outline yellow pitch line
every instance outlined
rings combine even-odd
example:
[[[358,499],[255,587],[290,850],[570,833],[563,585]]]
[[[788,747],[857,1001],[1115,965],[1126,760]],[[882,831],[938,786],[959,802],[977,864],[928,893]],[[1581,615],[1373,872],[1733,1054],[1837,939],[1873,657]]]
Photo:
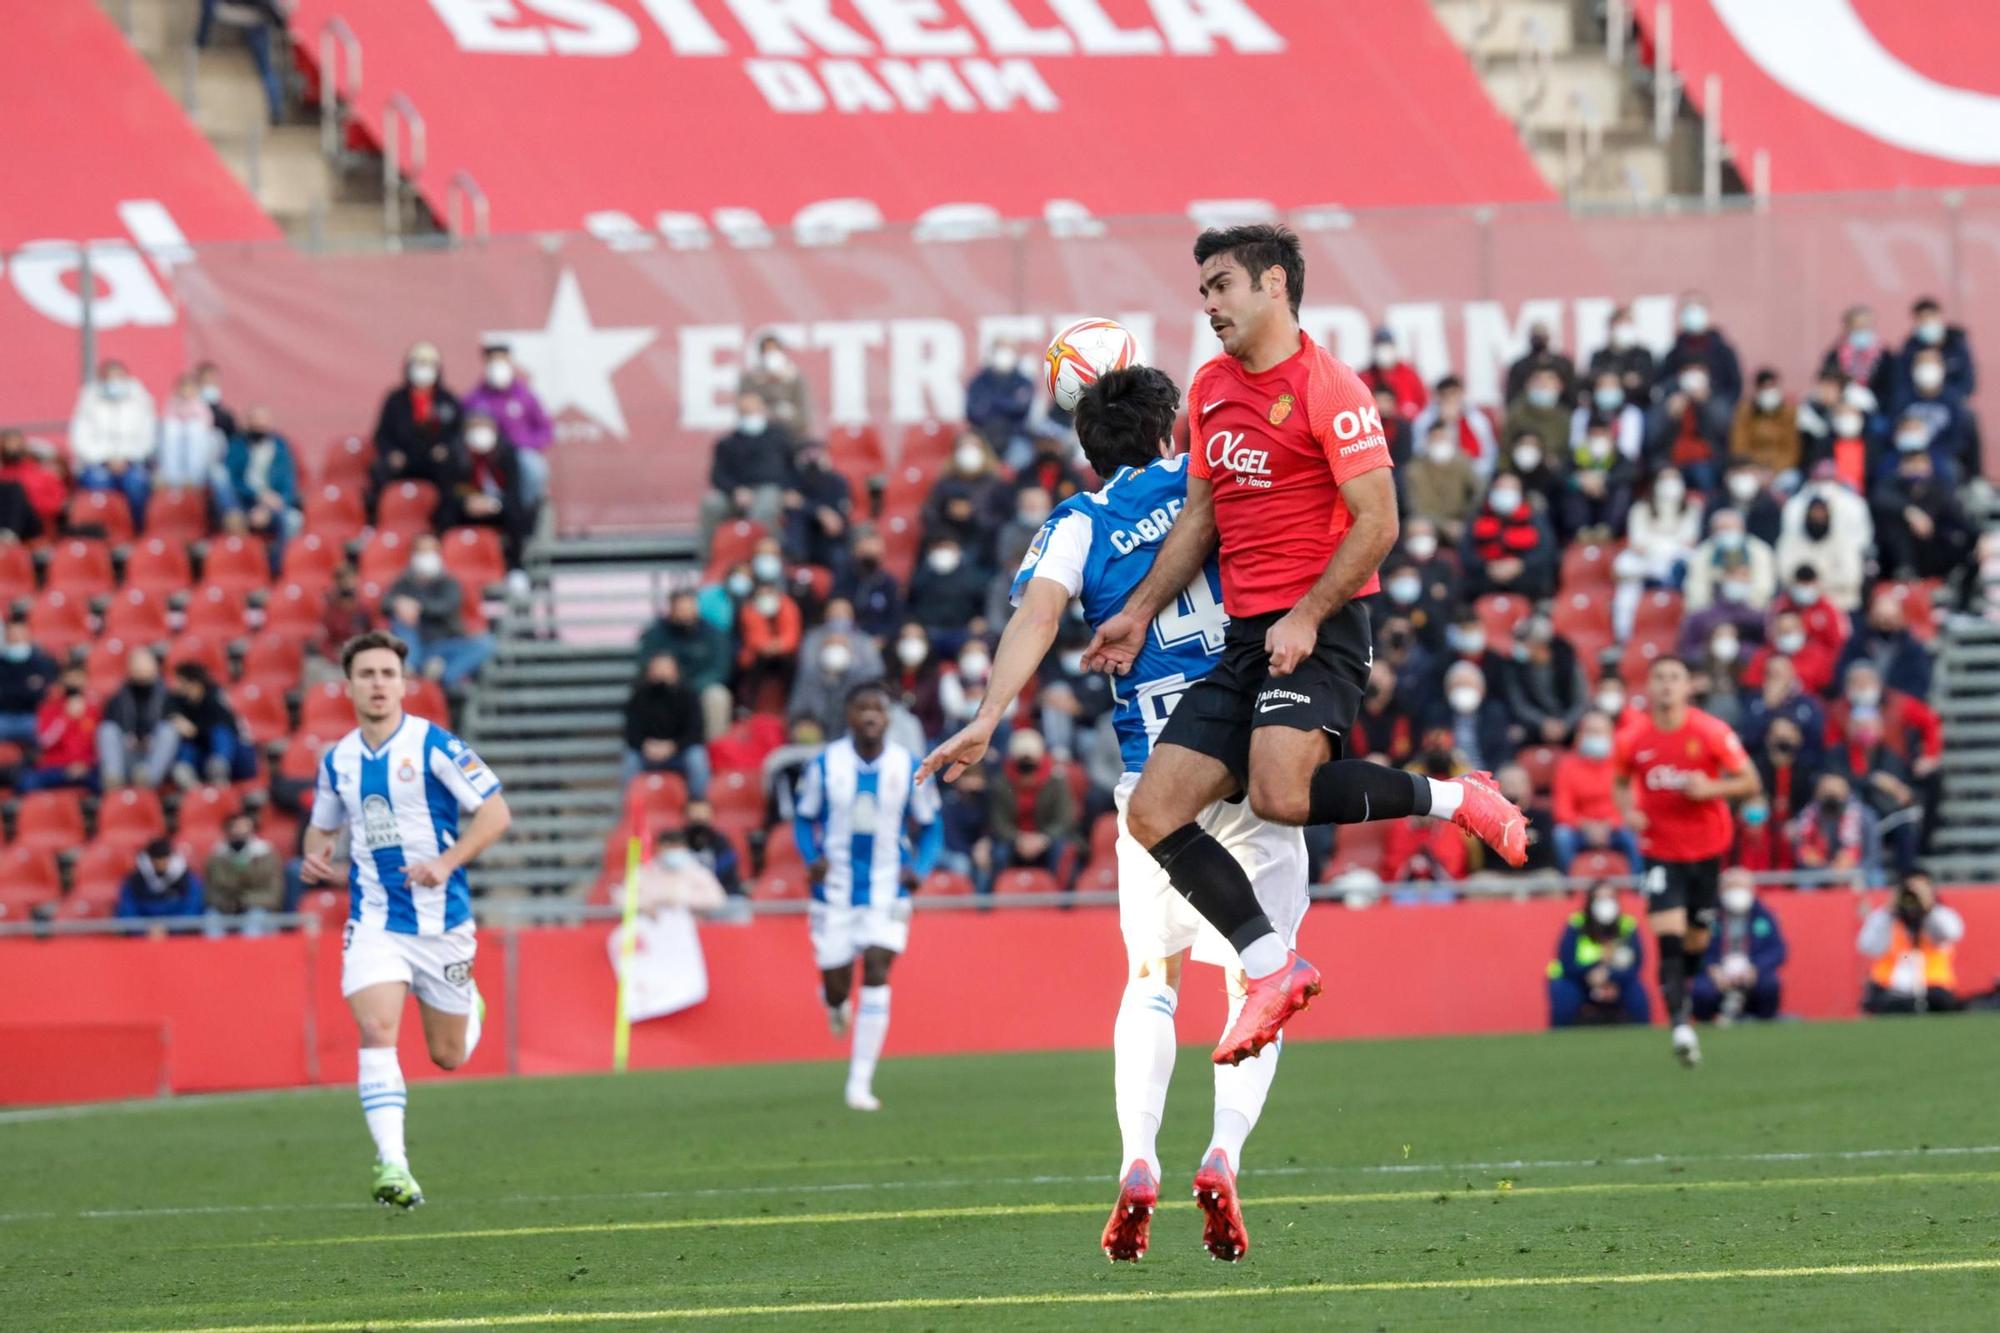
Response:
[[[222,1244],[208,1248],[227,1249],[348,1245],[699,1230],[714,1228],[750,1228],[1065,1215],[1102,1212],[1105,1205],[1097,1201],[978,1205],[914,1209],[658,1219],[638,1221],[405,1233],[386,1232],[361,1235],[280,1238]],[[1297,1194],[1250,1198],[1249,1206],[1330,1205],[1429,1202],[1441,1197],[1530,1197],[1682,1191],[1754,1190],[1793,1187],[1847,1187],[1922,1182],[2000,1182],[2000,1172],[1981,1172],[1918,1172],[1747,1180],[1632,1182],[1597,1182],[1544,1186],[1489,1186],[1469,1191],[1430,1189],[1356,1193]],[[1173,1208],[1193,1206],[1176,1200],[1162,1205]]]
[[[949,1298],[921,1298],[637,1310],[526,1313],[509,1315],[216,1326],[185,1330],[181,1333],[369,1333],[373,1331],[552,1326],[630,1321],[655,1321],[1090,1305],[1104,1305],[1295,1296],[1334,1296],[1379,1293],[1475,1291],[1752,1280],[1796,1280],[1826,1277],[1881,1276],[2000,1270],[2000,1257],[1960,1260],[1630,1273],[1376,1281],[1282,1286],[1248,1286],[1171,1291],[1065,1292]]]

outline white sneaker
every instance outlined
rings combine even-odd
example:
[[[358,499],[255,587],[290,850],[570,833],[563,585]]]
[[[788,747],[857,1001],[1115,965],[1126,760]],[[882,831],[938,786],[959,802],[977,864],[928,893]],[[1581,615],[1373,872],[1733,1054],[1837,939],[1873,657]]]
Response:
[[[848,1088],[845,1095],[846,1106],[854,1110],[871,1112],[881,1110],[881,1103],[869,1090]]]
[[[1675,1055],[1685,1067],[1693,1068],[1699,1065],[1701,1061],[1700,1045],[1694,1028],[1688,1024],[1679,1024],[1672,1031],[1672,1048]]]

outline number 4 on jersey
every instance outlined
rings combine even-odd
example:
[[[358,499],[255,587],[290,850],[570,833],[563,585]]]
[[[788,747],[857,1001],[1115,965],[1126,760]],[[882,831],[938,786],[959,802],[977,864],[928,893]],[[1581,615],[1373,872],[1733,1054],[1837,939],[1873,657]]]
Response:
[[[1228,618],[1209,579],[1208,573],[1204,570],[1166,607],[1154,618],[1153,632],[1160,647],[1169,648],[1198,640],[1209,653],[1219,652],[1223,649]]]

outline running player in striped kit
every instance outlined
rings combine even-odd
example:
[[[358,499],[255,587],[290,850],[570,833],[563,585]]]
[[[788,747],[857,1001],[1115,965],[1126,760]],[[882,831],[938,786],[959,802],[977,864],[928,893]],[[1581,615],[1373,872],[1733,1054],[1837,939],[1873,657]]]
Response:
[[[846,709],[847,735],[829,744],[806,770],[795,805],[794,836],[811,878],[810,933],[831,1023],[837,1035],[852,1021],[853,1037],[845,1096],[848,1107],[868,1111],[881,1109],[871,1085],[890,1022],[890,966],[908,944],[912,892],[934,865],[942,845],[943,830],[936,787],[916,787],[917,756],[886,738],[891,700],[880,682],[864,682],[849,692]],[[863,974],[858,1006],[851,1005],[854,965],[858,956]]]
[[[359,725],[324,753],[304,847],[303,874],[308,883],[334,884],[342,876],[332,858],[340,830],[348,830],[350,912],[343,939],[342,988],[360,1031],[359,1088],[364,1114],[378,1153],[373,1194],[380,1203],[411,1208],[423,1202],[422,1190],[410,1172],[404,1134],[406,1092],[396,1049],[405,997],[415,992],[431,1059],[442,1069],[454,1069],[469,1059],[479,1040],[484,1006],[471,975],[476,944],[465,866],[504,834],[511,820],[498,780],[469,747],[443,728],[403,712],[408,646],[389,634],[374,631],[347,641],[341,655]]]

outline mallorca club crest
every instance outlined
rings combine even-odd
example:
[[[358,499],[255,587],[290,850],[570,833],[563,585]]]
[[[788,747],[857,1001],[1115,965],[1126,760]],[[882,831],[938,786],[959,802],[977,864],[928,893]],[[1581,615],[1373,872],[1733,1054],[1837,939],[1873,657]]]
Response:
[[[1290,415],[1295,404],[1295,396],[1289,392],[1279,396],[1269,409],[1268,420],[1272,426],[1281,425]]]

